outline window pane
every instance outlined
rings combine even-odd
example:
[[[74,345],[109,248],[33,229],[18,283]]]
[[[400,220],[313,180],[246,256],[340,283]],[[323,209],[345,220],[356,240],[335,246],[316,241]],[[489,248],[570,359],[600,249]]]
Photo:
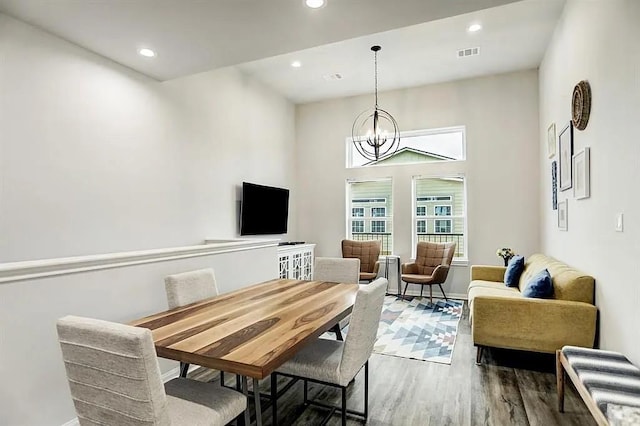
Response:
[[[392,216],[392,183],[391,179],[370,181],[354,181],[348,182],[348,198],[350,202],[346,211],[348,222],[347,230],[348,238],[356,240],[380,240],[382,245],[381,254],[391,254],[393,237]]]
[[[414,178],[414,184],[415,196],[414,203],[416,214],[416,232],[414,236],[415,242],[423,241],[440,242],[456,242],[455,258],[466,257],[466,245],[465,226],[466,216],[464,179],[459,177],[442,178]],[[425,219],[418,219],[423,211]]]
[[[368,160],[359,153],[349,137],[347,141],[349,154],[347,167],[362,167],[376,165],[382,165],[408,163],[416,163],[464,160],[464,147],[465,131],[464,127],[454,127],[456,128],[437,129],[409,132],[400,135],[399,150],[394,154],[375,161]]]
[[[434,215],[437,216],[451,216],[451,207],[450,205],[446,206],[441,205],[437,205],[435,206],[434,207]]]
[[[434,224],[435,233],[451,233],[451,220],[436,220],[435,219]]]
[[[373,233],[384,233],[386,229],[385,225],[386,223],[385,221],[373,220],[371,222],[371,229]]]
[[[371,210],[371,216],[374,217],[384,217],[386,216],[386,212],[384,207],[373,207]]]
[[[352,232],[355,233],[363,233],[364,231],[364,221],[360,220],[353,220],[352,223]]]

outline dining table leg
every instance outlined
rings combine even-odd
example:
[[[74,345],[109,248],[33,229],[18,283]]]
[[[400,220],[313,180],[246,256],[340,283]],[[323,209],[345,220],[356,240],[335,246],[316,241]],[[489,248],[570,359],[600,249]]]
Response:
[[[255,378],[253,380],[253,388],[256,418],[256,426],[262,426],[262,420],[261,403],[260,399],[259,380]]]
[[[271,395],[272,417],[272,422],[273,426],[277,426],[277,375],[274,371],[271,375],[271,391],[270,389]]]

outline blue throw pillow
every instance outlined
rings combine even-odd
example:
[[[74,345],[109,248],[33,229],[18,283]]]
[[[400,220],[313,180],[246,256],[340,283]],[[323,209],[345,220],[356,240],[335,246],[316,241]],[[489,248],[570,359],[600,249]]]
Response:
[[[547,298],[553,296],[553,287],[551,277],[548,270],[544,269],[537,274],[526,284],[525,288],[522,292],[523,297],[538,298]]]
[[[509,260],[507,268],[505,272],[504,278],[504,282],[507,287],[517,287],[521,275],[524,269],[524,257],[519,255],[515,255]]]

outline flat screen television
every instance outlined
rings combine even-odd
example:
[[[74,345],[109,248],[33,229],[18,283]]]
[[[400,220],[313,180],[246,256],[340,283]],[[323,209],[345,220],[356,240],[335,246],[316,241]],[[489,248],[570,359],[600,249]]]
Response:
[[[243,182],[240,225],[240,235],[254,235],[283,234],[287,232],[288,213],[289,191],[288,189],[267,186]]]

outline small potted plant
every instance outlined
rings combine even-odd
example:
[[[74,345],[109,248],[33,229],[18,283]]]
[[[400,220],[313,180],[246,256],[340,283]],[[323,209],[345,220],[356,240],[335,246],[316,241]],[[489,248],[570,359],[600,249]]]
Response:
[[[497,250],[496,255],[502,258],[504,262],[504,263],[505,268],[507,266],[509,261],[515,254],[511,248],[501,248]]]

